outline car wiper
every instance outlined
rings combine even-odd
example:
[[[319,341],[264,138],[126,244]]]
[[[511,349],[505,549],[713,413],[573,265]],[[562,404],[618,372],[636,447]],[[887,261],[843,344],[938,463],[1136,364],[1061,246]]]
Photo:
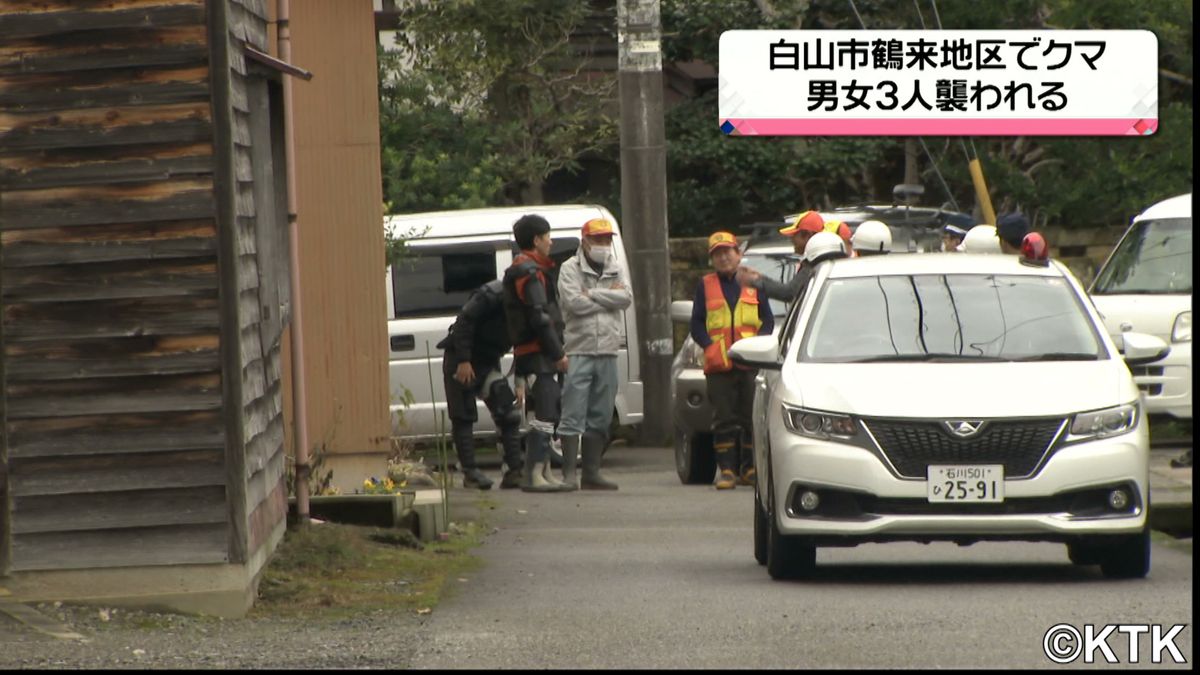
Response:
[[[1042,354],[1013,358],[1012,361],[1024,362],[1041,361],[1091,361],[1098,360],[1098,355],[1094,353],[1064,352],[1052,352]]]
[[[998,357],[978,355],[947,353],[914,353],[912,354],[894,354],[873,356],[847,361],[853,363],[884,362],[904,362],[965,361],[998,362],[1007,360]]]

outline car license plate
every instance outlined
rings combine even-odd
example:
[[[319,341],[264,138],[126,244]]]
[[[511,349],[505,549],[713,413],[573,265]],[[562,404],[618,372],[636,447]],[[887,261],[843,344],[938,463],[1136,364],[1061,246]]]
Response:
[[[929,465],[928,470],[927,495],[928,501],[941,503],[950,502],[978,503],[983,502],[1002,502],[1004,498],[1004,465]]]

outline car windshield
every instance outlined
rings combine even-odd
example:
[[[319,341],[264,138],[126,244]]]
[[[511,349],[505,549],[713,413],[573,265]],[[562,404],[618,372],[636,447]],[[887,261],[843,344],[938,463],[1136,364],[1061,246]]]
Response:
[[[1091,293],[1098,295],[1125,294],[1190,294],[1192,290],[1192,218],[1187,218],[1139,221],[1122,240],[1106,265],[1099,273]]]
[[[1063,278],[1016,275],[955,274],[951,275],[902,275],[829,279],[821,291],[798,359],[802,361],[833,362],[910,361],[955,361],[1094,360],[1107,357],[1090,318],[1073,289]]]
[[[743,257],[742,264],[755,270],[772,279],[785,283],[794,275],[799,258],[790,252],[784,253],[758,254],[749,252]],[[784,302],[772,299],[769,303],[774,316],[780,317],[785,315],[787,311],[787,306]]]

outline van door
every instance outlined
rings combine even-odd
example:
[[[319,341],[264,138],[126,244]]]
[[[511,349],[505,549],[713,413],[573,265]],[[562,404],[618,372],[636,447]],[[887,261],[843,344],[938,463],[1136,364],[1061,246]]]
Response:
[[[446,336],[458,313],[472,292],[481,285],[499,277],[510,261],[507,239],[464,243],[440,242],[410,242],[411,257],[396,261],[389,268],[391,304],[388,323],[390,403],[394,435],[427,438],[438,435],[445,408],[445,394],[442,382],[442,350],[436,346]],[[486,411],[481,411],[480,426],[484,432],[491,423]],[[445,432],[450,431],[448,418],[445,422]]]

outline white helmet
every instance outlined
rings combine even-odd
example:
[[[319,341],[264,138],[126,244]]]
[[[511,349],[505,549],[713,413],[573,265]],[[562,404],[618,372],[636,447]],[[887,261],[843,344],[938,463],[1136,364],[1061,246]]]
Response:
[[[889,227],[882,222],[875,220],[870,220],[860,223],[851,238],[852,248],[856,251],[864,251],[874,253],[885,253],[890,252],[892,244],[892,236]]]
[[[1002,251],[995,226],[989,225],[976,225],[969,230],[963,240],[961,247],[962,251],[969,253],[1001,253]]]
[[[813,234],[808,241],[804,253],[804,259],[811,264],[830,257],[846,257],[846,252],[843,238],[832,232],[823,231]]]

